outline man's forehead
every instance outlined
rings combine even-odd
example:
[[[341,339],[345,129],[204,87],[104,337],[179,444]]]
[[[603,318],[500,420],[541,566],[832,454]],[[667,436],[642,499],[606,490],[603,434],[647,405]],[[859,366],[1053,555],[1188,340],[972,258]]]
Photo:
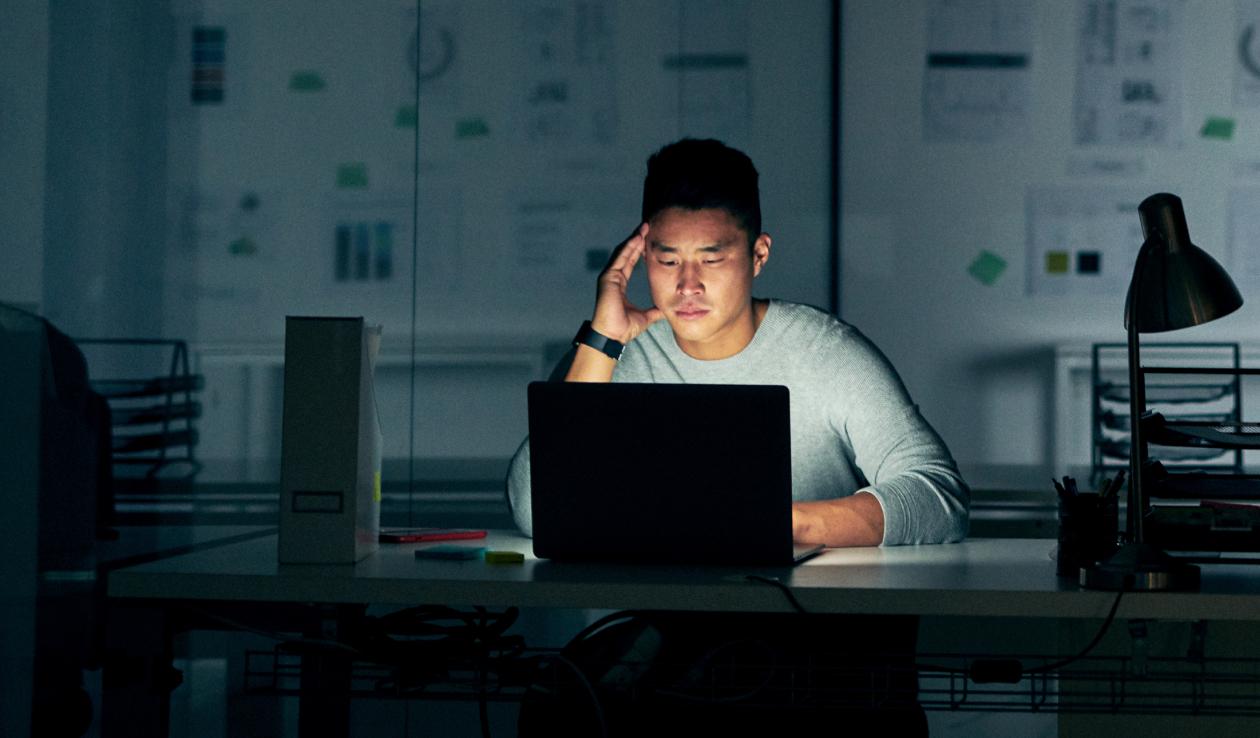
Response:
[[[648,244],[651,249],[662,252],[673,253],[683,250],[691,250],[709,253],[722,251],[730,248],[738,238],[726,237],[716,242],[703,242],[699,244],[690,244],[678,246],[649,237]]]

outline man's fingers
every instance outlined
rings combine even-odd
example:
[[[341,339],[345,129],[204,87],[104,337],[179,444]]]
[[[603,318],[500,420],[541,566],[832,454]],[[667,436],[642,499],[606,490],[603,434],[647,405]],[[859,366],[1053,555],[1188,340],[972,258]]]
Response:
[[[644,311],[645,318],[648,324],[656,322],[664,318],[665,317],[663,311],[656,307],[652,307]]]
[[[646,328],[664,317],[663,313],[660,309],[653,307],[643,309],[627,303],[627,308],[636,326],[636,334],[646,329]]]
[[[620,268],[628,279],[634,267],[642,256],[645,250],[645,243],[640,237],[633,243],[628,244],[624,254],[626,258],[626,263]]]
[[[630,237],[616,248],[611,256],[605,271],[625,271],[628,266],[632,267],[642,253],[645,243],[644,239],[647,231],[647,224],[643,223],[632,233]]]

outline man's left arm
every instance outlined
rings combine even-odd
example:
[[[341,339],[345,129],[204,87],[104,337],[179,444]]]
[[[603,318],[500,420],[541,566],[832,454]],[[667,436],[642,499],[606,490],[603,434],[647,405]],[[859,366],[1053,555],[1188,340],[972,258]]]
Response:
[[[883,509],[877,498],[867,491],[860,491],[850,496],[826,500],[794,503],[793,508],[793,537],[795,541],[808,544],[822,543],[831,547],[876,546],[883,542],[885,525]]]
[[[793,509],[794,534],[799,542],[820,542],[832,546],[887,545],[951,542],[965,539],[968,530],[970,493],[943,441],[920,414],[891,365],[875,347],[856,335],[858,344],[853,363],[843,374],[847,387],[838,392],[833,417],[847,453],[869,483],[851,495],[821,501],[796,503]]]
[[[913,406],[904,411],[913,414],[918,422],[906,422],[900,442],[888,447],[878,441],[857,441],[856,446],[872,445],[884,451],[877,462],[862,463],[863,459],[875,449],[857,453],[858,466],[872,483],[851,495],[820,501],[795,503],[793,507],[794,538],[801,543],[823,543],[829,546],[862,546],[937,543],[959,541],[966,537],[969,523],[969,491],[944,445]]]

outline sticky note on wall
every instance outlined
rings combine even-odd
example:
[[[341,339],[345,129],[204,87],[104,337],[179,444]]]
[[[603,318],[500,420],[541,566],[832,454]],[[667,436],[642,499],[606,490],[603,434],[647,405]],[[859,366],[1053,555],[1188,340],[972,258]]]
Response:
[[[290,90],[296,92],[317,92],[322,90],[326,87],[326,83],[322,77],[318,72],[310,70],[299,70],[292,73],[290,77],[289,86]]]
[[[394,126],[398,128],[416,128],[418,124],[418,117],[416,105],[400,105],[395,112]]]
[[[1231,140],[1235,126],[1235,120],[1231,118],[1217,117],[1209,117],[1202,128],[1200,133],[1203,138],[1226,140]]]
[[[483,137],[489,135],[489,126],[483,118],[477,117],[459,120],[456,124],[456,137],[461,139]]]
[[[1046,253],[1045,266],[1045,271],[1050,274],[1067,274],[1070,270],[1070,256],[1068,252],[1064,251],[1050,251]]]
[[[1095,275],[1101,273],[1101,254],[1096,251],[1083,251],[1077,253],[1077,273],[1082,274]]]
[[[346,163],[338,165],[336,177],[336,186],[343,189],[366,188],[368,184],[368,173],[367,164],[360,162]]]
[[[970,264],[967,271],[975,279],[987,286],[993,285],[1005,270],[1007,265],[1005,260],[990,251],[982,250]]]

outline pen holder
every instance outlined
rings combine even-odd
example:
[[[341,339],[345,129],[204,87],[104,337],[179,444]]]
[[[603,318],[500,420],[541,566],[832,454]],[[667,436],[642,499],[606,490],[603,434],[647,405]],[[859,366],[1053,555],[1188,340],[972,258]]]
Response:
[[[1102,496],[1097,493],[1080,493],[1060,498],[1058,518],[1059,525],[1058,536],[1057,575],[1077,578],[1081,567],[1091,565],[1106,558],[1116,550],[1118,533],[1118,498],[1114,495]]]

